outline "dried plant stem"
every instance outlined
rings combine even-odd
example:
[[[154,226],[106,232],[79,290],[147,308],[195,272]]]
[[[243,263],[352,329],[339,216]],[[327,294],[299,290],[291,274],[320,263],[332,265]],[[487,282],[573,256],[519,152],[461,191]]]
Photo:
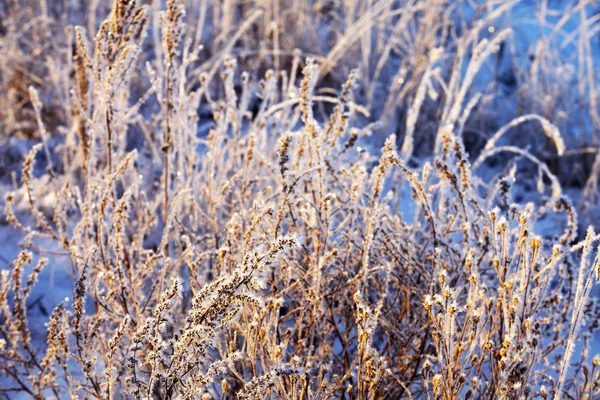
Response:
[[[173,142],[171,124],[172,100],[171,73],[172,64],[169,60],[166,65],[165,74],[166,110],[165,111],[165,138],[162,148],[164,164],[163,181],[163,221],[167,225],[169,209],[169,160]],[[165,244],[165,253],[168,258],[169,255],[169,244],[167,240]]]

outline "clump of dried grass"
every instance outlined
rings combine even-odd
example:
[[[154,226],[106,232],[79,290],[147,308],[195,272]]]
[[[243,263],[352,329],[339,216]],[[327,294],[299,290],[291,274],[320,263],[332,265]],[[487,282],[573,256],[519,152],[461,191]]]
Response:
[[[40,144],[33,147],[22,168],[22,188],[6,195],[5,218],[25,235],[22,252],[0,279],[0,356],[1,394],[24,392],[35,398],[57,397],[116,398],[361,398],[559,398],[568,392],[574,399],[598,396],[598,360],[588,358],[589,338],[578,353],[574,343],[595,329],[599,311],[589,294],[600,272],[598,236],[591,228],[583,242],[576,243],[577,215],[553,173],[531,153],[516,147],[495,145],[507,129],[524,121],[518,119],[498,131],[471,167],[460,132],[474,104],[465,99],[475,74],[509,32],[488,41],[471,37],[460,46],[474,45],[473,58],[459,61],[445,83],[436,68],[440,50],[432,49],[414,101],[399,155],[395,135],[389,135],[378,157],[357,146],[357,141],[378,127],[357,125],[356,86],[373,78],[352,70],[336,97],[317,94],[317,85],[351,44],[345,35],[324,59],[303,61],[296,51],[289,73],[282,69],[268,70],[255,85],[246,73],[238,74],[235,58],[225,56],[245,31],[265,10],[252,15],[237,31],[224,19],[222,29],[235,37],[212,61],[199,62],[201,34],[185,29],[183,1],[169,0],[162,15],[136,1],[115,0],[92,45],[84,27],[74,29],[72,76],[65,81],[72,109],[63,127],[64,142],[53,150],[55,167],[34,174]],[[58,304],[49,318],[45,347],[39,351],[32,343],[26,302],[50,252],[70,260],[75,278],[72,302]],[[540,205],[512,202],[513,180],[504,178],[483,183],[473,171],[497,152],[515,152],[531,162],[540,174]],[[434,141],[435,157],[420,168],[409,167],[420,108],[434,78],[448,88]],[[565,214],[566,228],[560,237],[535,235],[537,223],[550,215]],[[392,7],[392,2],[379,1],[351,26],[364,32]],[[156,58],[146,64],[148,81],[142,96],[135,78],[145,45],[153,41]],[[543,117],[526,116],[538,120],[560,153],[565,148],[558,129]],[[201,107],[210,109],[211,124],[207,137],[198,136]],[[39,94],[31,90],[36,123],[44,130]],[[43,212],[37,199],[50,196],[55,206]],[[336,104],[324,119],[318,111],[323,101]],[[25,282],[25,267],[34,261],[33,253],[42,255]],[[143,137],[132,150],[126,137],[133,133]],[[461,62],[466,62],[467,75],[461,77]]]

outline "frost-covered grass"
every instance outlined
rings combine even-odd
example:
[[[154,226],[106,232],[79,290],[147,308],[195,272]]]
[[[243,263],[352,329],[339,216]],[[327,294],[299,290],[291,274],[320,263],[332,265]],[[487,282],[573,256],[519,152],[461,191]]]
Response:
[[[593,2],[334,0],[217,1],[149,0],[80,1],[0,2],[0,152],[0,184],[5,195],[0,231],[4,267],[0,276],[0,395],[5,398],[284,399],[591,399],[600,397],[597,330],[600,313],[592,292],[600,276],[600,237],[586,222],[597,223],[599,118],[597,101],[598,19]]]

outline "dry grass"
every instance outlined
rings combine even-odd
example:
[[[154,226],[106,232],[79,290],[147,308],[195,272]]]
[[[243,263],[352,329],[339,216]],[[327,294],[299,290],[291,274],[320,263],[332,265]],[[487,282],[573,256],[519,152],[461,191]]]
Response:
[[[469,21],[456,3],[393,0],[204,2],[115,0],[108,15],[103,2],[42,2],[29,6],[16,2],[0,6],[3,15],[1,127],[6,135],[34,136],[36,143],[25,156],[19,183],[5,197],[4,218],[24,235],[21,254],[0,277],[0,395],[9,398],[20,392],[33,398],[256,399],[519,399],[548,398],[591,399],[600,397],[600,358],[589,355],[600,311],[590,296],[600,273],[599,235],[591,228],[579,243],[577,212],[551,168],[531,151],[505,144],[508,131],[534,120],[545,151],[561,156],[568,151],[558,123],[527,99],[549,88],[526,88],[520,94],[534,110],[502,125],[470,160],[462,136],[482,95],[472,93],[476,76],[510,41],[509,28],[483,39],[487,27],[510,10],[514,3],[486,1]],[[70,260],[74,277],[72,300],[56,305],[48,322],[45,347],[33,342],[27,312],[28,298],[42,270],[54,260]],[[538,177],[537,200],[522,204],[512,201],[517,187],[517,162],[510,164],[506,175],[484,181],[475,172],[500,153],[516,154]],[[378,156],[359,146],[377,130],[390,132]],[[594,75],[587,72],[579,79],[594,108]],[[554,231],[542,236],[535,233],[547,218],[554,218]],[[425,142],[431,155],[418,168],[413,165]],[[581,39],[582,59],[590,58],[590,43]]]

